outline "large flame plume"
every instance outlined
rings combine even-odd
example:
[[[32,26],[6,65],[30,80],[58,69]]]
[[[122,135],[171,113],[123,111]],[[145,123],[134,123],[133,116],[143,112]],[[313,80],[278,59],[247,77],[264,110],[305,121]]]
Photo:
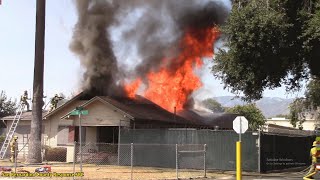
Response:
[[[211,28],[201,29],[189,28],[186,32],[181,41],[180,46],[181,52],[173,60],[163,59],[162,61],[165,65],[167,61],[177,63],[161,67],[159,71],[155,72],[149,72],[146,77],[147,87],[143,93],[144,96],[167,110],[172,112],[176,109],[177,111],[182,110],[188,101],[188,99],[193,92],[202,86],[200,79],[194,72],[194,67],[199,68],[203,65],[201,57],[213,57],[213,45],[219,34],[216,28]],[[140,77],[131,83],[126,85],[125,89],[129,97],[133,98],[142,82]],[[175,66],[176,64],[180,65],[174,69],[169,66]]]
[[[81,86],[83,90],[92,95],[127,96],[134,98],[136,93],[140,94],[170,111],[183,109],[190,100],[193,92],[202,86],[200,79],[194,72],[195,67],[201,68],[202,64],[201,57],[213,56],[213,45],[218,35],[217,31],[214,26],[225,22],[228,12],[223,0],[189,0],[186,4],[186,0],[80,0],[75,1],[78,18],[71,43],[70,48],[79,58],[84,73]]]

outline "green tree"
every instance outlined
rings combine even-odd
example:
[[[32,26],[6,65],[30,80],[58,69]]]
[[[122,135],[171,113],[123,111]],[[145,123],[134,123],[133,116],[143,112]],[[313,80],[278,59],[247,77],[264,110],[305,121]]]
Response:
[[[5,92],[3,91],[1,91],[0,94],[0,117],[2,117],[12,115],[14,114],[17,108],[16,105],[16,101],[11,100],[11,98],[8,99],[8,98]]]
[[[320,107],[320,80],[318,79],[312,79],[308,84],[306,88],[305,96],[306,100],[306,106],[308,106],[310,108],[315,109],[319,107]]]
[[[249,125],[249,128],[252,130],[256,130],[260,128],[261,126],[265,124],[265,118],[259,108],[257,108],[255,104],[249,104],[245,105],[238,105],[228,109],[227,112],[232,113],[241,114],[239,115],[245,116],[248,121]]]
[[[286,86],[288,91],[300,90],[302,81],[309,78],[310,74],[319,77],[320,69],[315,63],[319,58],[319,46],[320,42],[319,23],[319,7],[315,5],[320,3],[318,0],[303,0],[299,1],[285,0],[256,0],[254,1],[242,1],[234,3],[232,10],[225,24],[219,28],[225,37],[225,48],[220,49],[215,58],[215,63],[212,68],[214,75],[223,81],[226,88],[230,89],[233,93],[238,94],[243,93],[246,100],[252,100],[261,99],[264,89],[273,89],[279,87],[283,84]]]
[[[225,110],[225,109],[219,102],[212,98],[210,98],[203,100],[202,103],[205,107],[213,112],[224,112]]]
[[[297,98],[291,103],[289,107],[290,111],[289,117],[290,119],[290,123],[294,126],[292,127],[297,127],[298,124],[299,129],[303,129],[303,122],[305,122],[306,118],[307,109],[306,108],[306,100],[303,98]]]
[[[307,117],[315,119],[316,121],[320,121],[320,80],[314,79],[310,81],[306,87],[305,97],[295,99],[295,101],[294,102],[290,104],[289,109],[290,107],[290,120],[291,124],[295,127],[298,125],[299,129],[303,129],[303,121],[304,123]]]

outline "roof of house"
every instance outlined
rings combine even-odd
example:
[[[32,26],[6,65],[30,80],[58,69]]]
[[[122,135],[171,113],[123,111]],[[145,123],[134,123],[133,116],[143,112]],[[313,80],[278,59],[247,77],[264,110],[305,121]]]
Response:
[[[300,130],[292,127],[288,127],[272,124],[266,124],[263,129],[263,133],[277,135],[295,136],[313,136],[314,134],[314,132],[312,131]]]
[[[70,104],[81,97],[82,96],[85,94],[82,92],[78,94],[68,101],[63,104],[52,111],[46,114],[45,114],[43,118],[45,119],[50,116],[54,114],[65,107],[66,106]]]
[[[157,121],[173,123],[191,125],[195,125],[198,123],[193,122],[173,113],[169,112],[156,104],[141,96],[137,95],[134,99],[125,97],[117,97],[101,96],[97,96],[88,101],[82,105],[84,107],[89,106],[88,105],[97,100],[98,100],[104,103],[111,105],[121,112],[126,115],[130,118],[134,120],[138,120]],[[66,118],[71,112],[70,110],[70,112],[62,117],[62,118]]]
[[[217,113],[210,113],[201,111],[193,110],[184,110],[180,112],[178,114],[187,119],[191,119],[199,124],[200,124],[205,127],[208,127],[222,129],[233,129],[233,120],[239,115],[237,114]]]
[[[177,114],[172,113],[164,109],[158,105],[147,99],[141,96],[137,95],[134,99],[124,97],[118,98],[120,97],[112,98],[106,96],[102,97],[101,98],[126,112],[136,119],[143,120],[155,120],[181,124],[198,124],[194,122],[194,121],[186,119],[182,117]]]
[[[69,104],[77,100],[86,100],[81,106],[85,107],[98,100],[99,101],[108,104],[112,106],[121,113],[125,115],[129,118],[136,121],[150,121],[165,122],[175,124],[194,125],[198,126],[213,127],[218,126],[222,129],[232,129],[232,122],[237,115],[231,114],[216,114],[210,113],[210,115],[204,115],[200,113],[193,110],[184,110],[176,113],[172,113],[164,109],[158,105],[147,99],[139,95],[136,95],[135,98],[121,97],[99,96],[92,97],[82,92],[70,100],[53,111],[44,116],[44,118],[48,117],[62,109]],[[71,111],[61,117],[63,119],[70,115]]]
[[[21,120],[31,120],[33,119],[32,112],[33,111],[24,111],[26,112],[22,112],[21,117],[20,121]],[[15,116],[16,115],[10,115],[12,116],[7,116],[0,118],[0,120],[6,121],[7,120],[13,120]],[[42,116],[44,117],[47,113],[47,111],[43,111],[43,112]]]

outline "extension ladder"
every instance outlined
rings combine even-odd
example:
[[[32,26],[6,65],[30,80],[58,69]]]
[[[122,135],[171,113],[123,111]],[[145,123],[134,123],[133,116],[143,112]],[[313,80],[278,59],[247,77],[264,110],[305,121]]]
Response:
[[[24,103],[20,103],[17,110],[13,121],[4,141],[0,151],[0,159],[3,159],[6,153],[7,149],[14,134],[19,122],[21,118],[22,113],[25,107],[25,105]]]

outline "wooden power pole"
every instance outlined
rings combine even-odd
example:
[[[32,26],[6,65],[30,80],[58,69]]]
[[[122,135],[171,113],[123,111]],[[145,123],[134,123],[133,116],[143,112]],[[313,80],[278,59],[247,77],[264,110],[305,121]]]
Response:
[[[44,65],[44,57],[45,35],[45,8],[46,0],[37,0],[36,5],[36,21],[35,44],[35,48],[34,71],[33,91],[32,112],[33,118],[31,124],[30,141],[29,139],[28,154],[27,163],[38,163],[42,162],[41,149],[42,119],[43,95],[43,87]]]

